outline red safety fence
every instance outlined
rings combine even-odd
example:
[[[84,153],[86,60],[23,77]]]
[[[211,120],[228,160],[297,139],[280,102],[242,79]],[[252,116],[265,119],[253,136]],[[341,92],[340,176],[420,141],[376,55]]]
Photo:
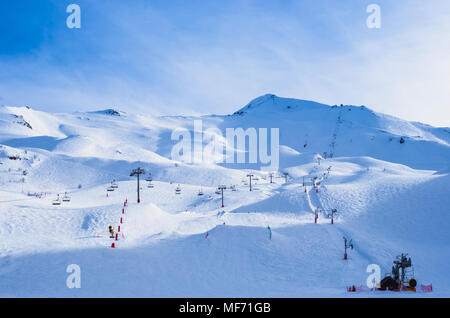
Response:
[[[351,286],[347,286],[347,291],[350,292],[366,292],[377,291],[377,289],[371,289],[367,287],[362,285],[358,286],[353,285]],[[417,292],[432,292],[433,290],[432,284],[428,285],[425,285],[421,284],[420,286],[420,290]]]
[[[352,285],[354,286],[348,286],[347,289],[348,292],[360,292],[364,291],[364,286],[360,285],[361,286],[356,286]]]
[[[432,284],[428,285],[424,285],[422,283],[420,288],[422,292],[432,292],[433,288],[432,289]]]
[[[120,232],[122,233],[121,234],[122,238],[126,238],[125,237],[123,233],[124,232],[121,232],[121,228],[119,224],[118,229],[118,233],[117,233],[116,232],[115,238],[113,235],[113,240],[114,238],[116,242],[117,241],[119,240],[119,236],[118,234]],[[122,214],[125,214],[125,208],[127,205],[127,198],[124,202],[122,210]],[[111,245],[111,248],[115,248],[116,247],[114,241]],[[121,217],[120,220],[120,224],[123,224],[123,217]]]

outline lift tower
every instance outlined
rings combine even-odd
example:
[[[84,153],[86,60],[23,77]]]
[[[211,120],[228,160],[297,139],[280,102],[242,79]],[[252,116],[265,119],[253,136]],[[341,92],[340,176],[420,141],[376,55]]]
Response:
[[[130,172],[130,176],[137,176],[137,203],[140,203],[140,187],[139,183],[140,177],[141,174],[145,174],[145,170],[138,167],[137,169],[133,169],[131,173]]]
[[[217,188],[220,190],[221,190],[222,205],[222,209],[224,206],[224,190],[228,188],[224,185],[221,185]]]
[[[252,182],[251,184],[252,180],[252,177],[255,175],[251,174],[247,174],[247,177],[249,177],[250,183],[249,182],[250,187],[250,191],[252,191]]]

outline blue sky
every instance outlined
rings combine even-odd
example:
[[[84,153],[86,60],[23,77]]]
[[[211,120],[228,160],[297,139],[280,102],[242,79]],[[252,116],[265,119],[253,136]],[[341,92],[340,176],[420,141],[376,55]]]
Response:
[[[325,103],[365,105],[377,111],[438,126],[450,126],[450,21],[450,1],[442,0],[421,1],[417,0],[379,1],[349,0],[334,1],[205,0],[178,1],[174,0],[147,1],[139,0],[78,1],[52,0],[2,0],[0,6],[0,105],[26,105],[51,112],[81,111],[114,107],[121,110],[154,114],[186,114],[231,113],[259,95],[273,93],[280,96],[314,100]],[[66,6],[73,2],[81,7],[81,29],[69,29],[66,25]],[[370,29],[366,27],[367,6],[374,3],[381,7],[381,29]]]

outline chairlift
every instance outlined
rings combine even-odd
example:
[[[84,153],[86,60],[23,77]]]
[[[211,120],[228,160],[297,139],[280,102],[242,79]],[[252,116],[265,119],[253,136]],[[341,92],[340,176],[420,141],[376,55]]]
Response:
[[[198,193],[198,196],[203,196],[204,194],[201,188]]]
[[[70,198],[71,197],[67,196],[67,192],[66,192],[63,197],[62,200],[64,202],[70,202]]]
[[[231,185],[231,190],[233,191],[237,191],[236,188],[236,186],[235,185]]]
[[[179,184],[175,190],[175,194],[181,194],[181,189]]]
[[[218,188],[215,192],[217,194],[221,194],[221,192]]]
[[[154,188],[154,185],[152,183],[148,183],[147,187],[150,188]]]
[[[59,194],[57,195],[57,199],[53,201],[52,205],[61,205],[61,202]]]
[[[115,189],[118,188],[118,185],[115,181],[114,179],[111,183],[111,188]]]
[[[152,181],[152,177],[150,172],[148,176],[146,179],[146,181],[151,182]]]
[[[107,191],[110,192],[114,191],[114,188],[113,187],[109,187],[108,186]]]

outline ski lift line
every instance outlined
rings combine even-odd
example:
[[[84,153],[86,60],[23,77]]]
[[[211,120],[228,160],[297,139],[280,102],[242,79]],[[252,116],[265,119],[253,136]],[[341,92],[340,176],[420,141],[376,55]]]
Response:
[[[340,125],[343,123],[342,118],[342,113],[343,107],[340,107],[338,117],[337,119],[335,128],[333,132],[332,139],[330,145],[330,152],[329,157],[332,158],[333,158],[334,154],[337,136],[339,132]]]

